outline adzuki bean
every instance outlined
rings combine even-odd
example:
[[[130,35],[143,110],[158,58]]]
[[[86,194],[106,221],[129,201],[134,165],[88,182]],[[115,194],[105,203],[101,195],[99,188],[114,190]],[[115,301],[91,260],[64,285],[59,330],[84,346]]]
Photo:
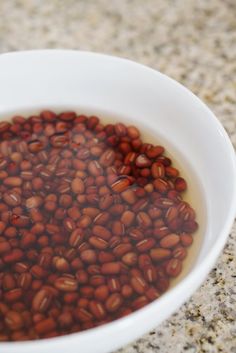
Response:
[[[91,328],[127,315],[156,299],[167,290],[171,279],[179,275],[198,226],[194,209],[183,198],[188,184],[166,155],[164,147],[143,142],[138,128],[120,123],[103,125],[96,116],[89,117],[70,111],[59,114],[47,110],[27,118],[16,116],[10,121],[0,121],[0,332],[0,341],[30,340],[58,336]]]

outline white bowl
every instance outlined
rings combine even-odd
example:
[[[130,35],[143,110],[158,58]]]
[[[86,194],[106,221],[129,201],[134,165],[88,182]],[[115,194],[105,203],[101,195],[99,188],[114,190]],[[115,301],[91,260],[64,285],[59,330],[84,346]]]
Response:
[[[167,318],[192,294],[203,281],[215,262],[227,239],[236,211],[236,167],[234,151],[227,135],[221,125],[210,110],[195,96],[183,86],[162,74],[149,68],[127,60],[88,52],[39,50],[35,51],[4,54],[0,56],[0,116],[2,120],[18,112],[41,110],[41,108],[74,109],[81,111],[121,119],[128,119],[152,132],[150,136],[156,135],[167,144],[172,154],[180,156],[180,162],[186,161],[187,169],[192,176],[189,181],[191,190],[196,190],[194,199],[201,223],[202,241],[196,260],[184,278],[159,299],[126,317],[94,329],[57,338],[27,342],[7,343],[0,343],[0,353],[32,353],[66,352],[101,353],[110,352],[130,342],[154,327]]]

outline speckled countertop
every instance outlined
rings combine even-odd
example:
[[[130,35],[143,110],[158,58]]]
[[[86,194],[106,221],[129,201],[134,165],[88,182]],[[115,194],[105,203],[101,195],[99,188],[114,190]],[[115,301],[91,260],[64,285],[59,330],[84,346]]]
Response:
[[[63,0],[0,0],[0,52],[38,48],[66,48],[96,51],[126,57],[151,66],[171,76],[185,85],[206,102],[222,122],[236,148],[236,0],[230,0]],[[119,353],[151,353],[155,352],[168,353],[196,353],[200,352],[213,353],[219,352],[236,353],[236,226],[234,225],[226,246],[215,267],[199,290],[168,320],[151,332],[119,351]]]

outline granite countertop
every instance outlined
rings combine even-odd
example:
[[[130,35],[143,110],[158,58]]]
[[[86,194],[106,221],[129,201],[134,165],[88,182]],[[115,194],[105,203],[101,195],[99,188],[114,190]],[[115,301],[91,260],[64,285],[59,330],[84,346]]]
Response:
[[[66,48],[96,51],[126,57],[151,66],[171,76],[185,85],[207,103],[221,121],[229,134],[236,148],[236,0],[230,0],[110,0],[56,0],[52,1],[42,0],[11,0],[9,1],[0,1],[0,52],[38,48]],[[196,353],[200,352],[213,353],[219,352],[236,353],[236,226],[234,225],[225,248],[216,265],[200,289],[168,320],[151,332],[119,351],[119,353],[151,353],[155,352],[168,353]]]

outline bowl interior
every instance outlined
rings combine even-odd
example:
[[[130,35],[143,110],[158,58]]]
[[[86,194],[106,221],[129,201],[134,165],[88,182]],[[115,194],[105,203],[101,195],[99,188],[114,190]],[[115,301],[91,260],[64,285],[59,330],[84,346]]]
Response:
[[[50,108],[58,110],[75,109],[79,112],[99,115],[108,120],[114,119],[128,121],[142,128],[148,138],[163,143],[174,157],[189,182],[190,190],[189,198],[197,210],[200,223],[199,240],[193,248],[191,258],[197,259],[191,265],[191,271],[182,282],[157,301],[127,318],[100,328],[87,333],[77,334],[77,340],[83,347],[83,352],[92,352],[89,341],[93,334],[100,339],[110,331],[111,337],[120,336],[120,345],[142,333],[165,318],[183,302],[201,282],[214,262],[225,241],[235,213],[235,163],[233,150],[226,134],[211,112],[192,94],[179,84],[159,73],[129,61],[96,54],[67,51],[36,51],[1,55],[0,60],[0,119],[5,119],[16,113],[26,113],[38,111],[42,108]],[[109,339],[108,350],[99,341],[97,352],[104,352],[119,346]],[[135,318],[143,319],[147,316],[149,323],[141,323],[138,329],[132,328]],[[149,317],[153,309],[161,314],[155,319]],[[186,289],[190,289],[186,295]],[[26,347],[22,346],[25,352]]]

